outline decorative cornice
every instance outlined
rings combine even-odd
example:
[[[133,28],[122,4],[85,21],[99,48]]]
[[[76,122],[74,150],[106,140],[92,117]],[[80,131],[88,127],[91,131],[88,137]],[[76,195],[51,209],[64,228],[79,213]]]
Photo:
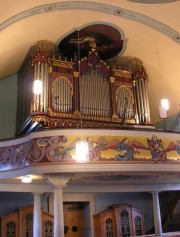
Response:
[[[156,19],[150,17],[142,14],[115,6],[107,4],[104,4],[92,2],[75,1],[72,1],[68,2],[60,2],[43,5],[29,9],[18,14],[10,18],[3,22],[0,26],[0,31],[1,31],[6,28],[12,24],[25,18],[35,16],[33,15],[41,14],[49,12],[64,10],[73,9],[79,9],[95,11],[103,12],[109,14],[114,15],[118,17],[126,18],[131,20],[140,22],[153,28],[159,31],[175,41],[175,42],[180,44],[180,33],[176,31],[170,27],[161,22],[156,20]]]

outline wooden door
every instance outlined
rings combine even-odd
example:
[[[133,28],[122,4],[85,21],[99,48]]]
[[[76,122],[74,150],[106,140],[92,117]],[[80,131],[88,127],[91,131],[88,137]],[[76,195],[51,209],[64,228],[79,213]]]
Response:
[[[65,237],[85,237],[84,220],[84,208],[82,203],[64,203],[64,227]]]

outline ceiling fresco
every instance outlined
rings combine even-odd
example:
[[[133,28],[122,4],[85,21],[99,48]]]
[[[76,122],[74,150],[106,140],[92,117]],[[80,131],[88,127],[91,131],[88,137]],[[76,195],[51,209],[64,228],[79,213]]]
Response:
[[[78,58],[82,58],[88,55],[89,51],[93,48],[96,48],[98,54],[102,60],[108,59],[117,56],[122,50],[124,46],[124,41],[122,38],[121,34],[118,30],[113,27],[109,25],[99,24],[93,24],[95,25],[90,25],[80,30],[76,30],[64,38],[59,44],[59,52],[63,54],[63,56],[68,58],[69,59],[74,58],[74,56],[75,52],[78,57]]]

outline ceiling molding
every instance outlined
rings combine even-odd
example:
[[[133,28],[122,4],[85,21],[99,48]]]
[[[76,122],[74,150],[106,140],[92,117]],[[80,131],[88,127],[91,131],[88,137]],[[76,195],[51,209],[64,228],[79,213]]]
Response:
[[[151,192],[172,191],[179,191],[180,189],[180,184],[153,184],[125,185],[119,185],[121,184],[113,185],[99,185],[90,184],[86,185],[67,185],[64,189],[63,187],[63,192],[64,194],[68,193],[81,193],[81,199],[77,199],[80,200],[89,200],[90,198],[87,194],[98,193],[109,193],[138,192]],[[11,184],[3,183],[5,184],[0,184],[1,193],[2,192],[17,192],[46,193],[51,193],[55,190],[46,185],[40,184],[39,185],[35,184]],[[86,197],[82,198],[82,193],[86,193]],[[72,200],[72,196],[71,198],[66,198],[65,200]]]
[[[43,5],[29,9],[18,14],[10,18],[3,22],[0,26],[0,31],[8,27],[12,24],[25,18],[35,16],[33,15],[41,14],[49,12],[64,10],[73,9],[78,9],[102,12],[120,17],[125,18],[142,23],[151,27],[166,35],[168,37],[173,40],[177,43],[180,44],[180,33],[176,31],[170,27],[161,22],[156,20],[156,19],[150,17],[136,12],[127,10],[116,6],[91,2],[85,2],[81,1],[75,2],[76,1],[71,1],[69,2],[60,2],[49,4]]]
[[[165,3],[174,2],[178,0],[127,0],[129,1],[139,3],[143,3],[147,4],[152,3],[150,4],[154,3],[153,4]]]

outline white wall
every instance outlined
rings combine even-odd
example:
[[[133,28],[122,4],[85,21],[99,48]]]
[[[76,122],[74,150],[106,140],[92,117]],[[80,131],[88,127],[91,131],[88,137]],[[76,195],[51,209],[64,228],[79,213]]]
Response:
[[[9,138],[10,138],[14,137],[16,129],[16,120],[17,100],[17,74],[16,74],[0,80],[0,139]]]

